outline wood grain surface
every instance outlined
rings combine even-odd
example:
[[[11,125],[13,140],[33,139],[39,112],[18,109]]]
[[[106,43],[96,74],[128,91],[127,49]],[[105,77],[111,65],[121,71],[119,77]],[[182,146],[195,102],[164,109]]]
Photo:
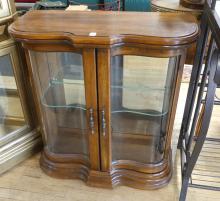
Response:
[[[91,44],[102,45],[115,44],[123,42],[127,42],[132,43],[139,42],[143,44],[166,45],[178,45],[190,43],[195,40],[198,34],[198,26],[194,17],[189,14],[177,13],[156,13],[120,12],[92,12],[80,11],[76,12],[66,11],[32,11],[24,15],[11,25],[9,29],[10,33],[18,38],[29,40],[27,39],[45,40],[43,39],[54,40],[59,39],[68,40],[76,44]],[[92,32],[95,36],[91,36]]]
[[[31,73],[32,87],[36,100],[36,106],[41,124],[44,129],[43,136],[49,141],[45,141],[45,147],[40,161],[41,167],[48,175],[61,178],[77,178],[86,181],[88,185],[111,188],[117,185],[125,185],[143,189],[153,189],[161,187],[167,184],[171,178],[172,173],[171,138],[183,66],[187,47],[195,41],[199,33],[198,26],[194,17],[188,14],[176,13],[147,13],[125,12],[90,12],[48,11],[30,11],[10,26],[9,31],[16,40],[21,42],[26,51],[27,60],[29,65],[27,70]],[[112,151],[115,139],[112,128],[113,124],[111,110],[112,106],[111,89],[111,79],[113,75],[111,71],[114,66],[111,60],[113,56],[130,55],[161,58],[175,57],[176,61],[172,67],[174,74],[168,109],[168,118],[164,132],[166,145],[161,159],[156,161],[136,160],[136,156],[149,152],[134,148],[133,158],[119,157],[114,161]],[[54,79],[54,73],[57,67],[53,67],[54,61],[54,55],[50,52],[73,52],[82,54],[84,76],[87,118],[83,120],[90,126],[83,128],[88,135],[89,153],[76,151],[81,145],[78,136],[78,131],[68,124],[68,119],[76,123],[76,119],[71,118],[70,111],[66,109],[56,113],[51,110],[42,109],[40,97],[43,97],[42,88],[47,89],[50,80]],[[139,143],[138,139],[132,140],[126,137],[126,141],[130,143],[127,150]],[[53,62],[49,62],[52,70],[47,71],[48,57]],[[63,124],[57,124],[59,114]],[[67,118],[63,118],[62,112],[66,110]],[[37,79],[42,80],[41,89]],[[155,72],[155,63],[150,69]],[[76,134],[76,138],[72,138],[71,134]],[[69,146],[72,151],[65,151]],[[124,152],[129,153],[124,146]],[[65,90],[60,88],[61,94]],[[50,94],[48,100],[53,98]],[[147,139],[146,145],[151,141]],[[140,58],[139,63],[134,64],[140,66]],[[129,124],[126,119],[125,124]],[[66,136],[70,136],[68,141]],[[151,83],[159,82],[156,80]],[[37,51],[45,52],[43,54]],[[158,65],[163,68],[162,64]]]

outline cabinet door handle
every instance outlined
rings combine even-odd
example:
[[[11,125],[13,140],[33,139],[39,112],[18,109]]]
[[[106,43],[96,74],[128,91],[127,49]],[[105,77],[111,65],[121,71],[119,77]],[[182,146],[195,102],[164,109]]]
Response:
[[[93,135],[95,133],[94,128],[95,123],[94,122],[94,113],[92,108],[90,108],[89,111],[89,121],[91,132]]]
[[[106,126],[105,113],[104,108],[102,111],[102,133],[104,137],[106,134]]]

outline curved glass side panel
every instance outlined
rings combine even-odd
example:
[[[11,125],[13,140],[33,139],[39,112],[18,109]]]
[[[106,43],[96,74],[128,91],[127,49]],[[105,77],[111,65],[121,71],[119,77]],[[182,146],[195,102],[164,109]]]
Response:
[[[130,160],[145,163],[156,163],[163,159],[164,148],[169,111],[171,104],[171,93],[173,82],[176,58],[156,58],[140,56],[133,56],[127,55],[125,56],[114,56],[111,60],[111,114],[112,136],[112,156],[113,162],[119,160]]]
[[[49,150],[54,153],[65,154],[81,154],[88,155],[88,129],[86,115],[85,90],[84,81],[82,58],[81,54],[65,52],[38,52],[30,51],[31,62],[34,74],[35,83],[37,87],[37,92],[39,96],[43,118],[45,136]]]

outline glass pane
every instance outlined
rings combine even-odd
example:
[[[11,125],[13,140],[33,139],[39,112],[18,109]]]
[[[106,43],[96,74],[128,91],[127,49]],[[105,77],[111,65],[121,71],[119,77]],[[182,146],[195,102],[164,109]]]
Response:
[[[116,56],[111,58],[111,106],[112,144],[112,153],[113,161],[118,160],[132,160],[144,163],[155,163],[159,161],[163,158],[163,152],[165,140],[167,119],[168,117],[172,83],[173,79],[175,63],[175,58],[156,58],[137,56]]]
[[[0,138],[5,136],[10,133],[24,126],[25,123],[22,109],[20,99],[18,95],[17,88],[15,80],[13,73],[13,68],[10,55],[8,54],[7,54],[3,56],[0,56]]]
[[[36,82],[41,102],[41,106],[43,113],[44,126],[48,147],[53,153],[75,154],[88,154],[88,144],[87,135],[88,129],[86,116],[85,93],[83,69],[82,61],[82,57],[80,54],[63,52],[35,52],[31,51],[30,54]]]

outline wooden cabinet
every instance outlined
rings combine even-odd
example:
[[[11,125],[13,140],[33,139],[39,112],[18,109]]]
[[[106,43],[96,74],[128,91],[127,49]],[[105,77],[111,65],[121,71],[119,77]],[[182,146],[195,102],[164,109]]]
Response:
[[[16,40],[20,41],[25,49],[29,69],[23,69],[29,72],[32,89],[35,95],[35,100],[45,145],[40,162],[42,169],[48,174],[56,177],[67,178],[80,178],[92,186],[111,187],[121,184],[143,189],[158,188],[168,183],[172,175],[171,156],[171,137],[182,72],[187,49],[198,37],[198,25],[191,15],[167,13],[139,13],[117,12],[76,12],[54,11],[31,11],[16,21],[9,29],[10,33]]]

